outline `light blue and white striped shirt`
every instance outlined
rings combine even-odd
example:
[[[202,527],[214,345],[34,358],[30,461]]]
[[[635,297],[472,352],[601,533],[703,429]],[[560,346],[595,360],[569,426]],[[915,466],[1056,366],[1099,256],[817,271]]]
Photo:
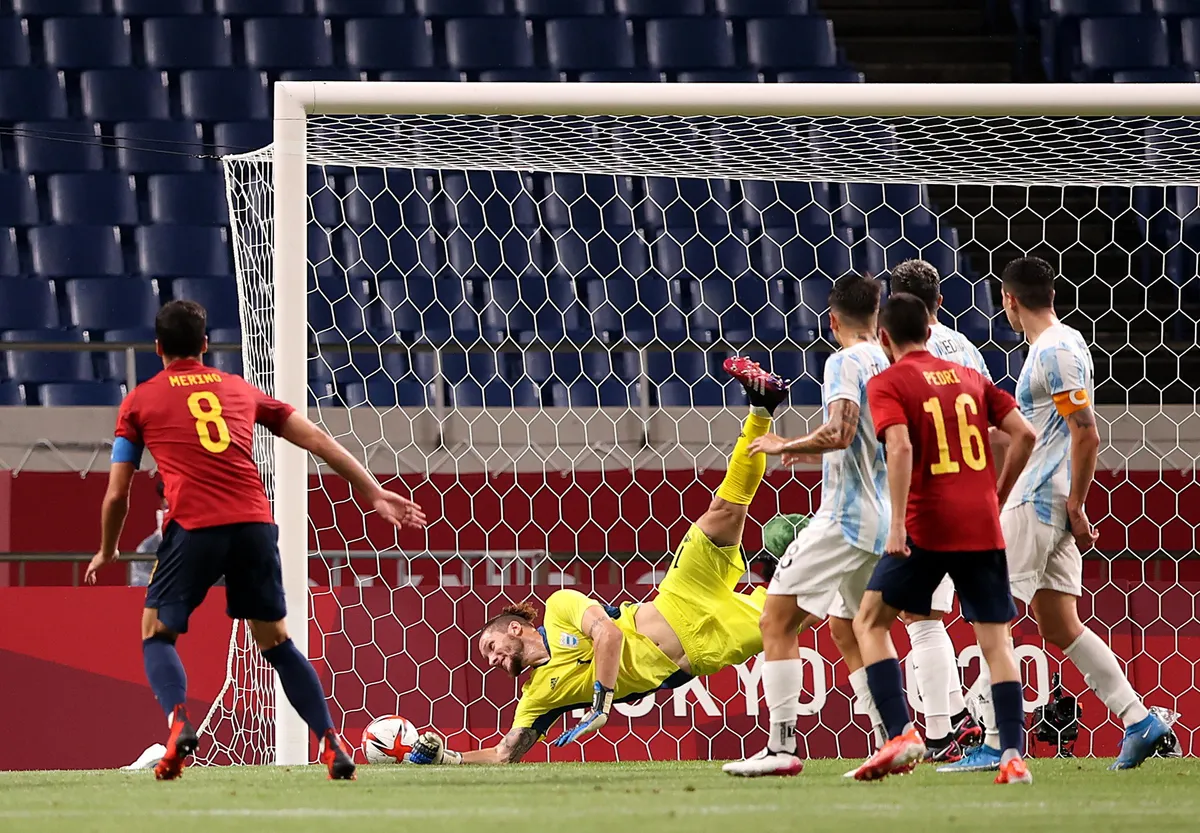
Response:
[[[832,355],[824,366],[823,415],[828,420],[832,403],[838,400],[849,400],[860,408],[855,436],[848,448],[825,453],[823,457],[821,504],[815,516],[828,518],[840,525],[845,540],[855,547],[882,555],[890,520],[890,506],[883,446],[876,437],[866,393],[867,381],[889,366],[888,358],[877,344],[861,343]]]
[[[930,325],[930,336],[926,346],[928,351],[934,356],[977,371],[990,381],[994,381],[979,349],[962,334],[936,321]]]
[[[1028,503],[1034,505],[1038,520],[1061,529],[1067,526],[1066,502],[1070,487],[1070,430],[1065,418],[1059,414],[1054,398],[1056,394],[1085,391],[1090,402],[1094,396],[1094,367],[1088,345],[1079,331],[1058,322],[1042,333],[1031,346],[1017,383],[1016,398],[1021,412],[1031,423],[1038,436],[1028,464],[1015,485],[1006,507]]]

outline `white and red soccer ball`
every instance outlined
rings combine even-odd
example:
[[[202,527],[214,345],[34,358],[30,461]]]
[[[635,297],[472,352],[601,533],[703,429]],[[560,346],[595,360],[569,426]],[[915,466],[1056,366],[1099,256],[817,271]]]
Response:
[[[362,749],[367,762],[371,764],[390,763],[402,763],[406,761],[405,757],[419,737],[419,733],[409,721],[397,715],[375,718],[363,731],[362,742]]]

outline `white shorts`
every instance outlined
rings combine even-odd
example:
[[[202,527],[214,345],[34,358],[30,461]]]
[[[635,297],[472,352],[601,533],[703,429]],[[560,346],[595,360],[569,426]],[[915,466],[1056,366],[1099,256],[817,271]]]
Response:
[[[868,581],[878,561],[878,556],[849,544],[844,538],[840,525],[831,519],[818,517],[813,519],[799,534],[785,552],[768,587],[768,595],[795,596],[798,608],[816,615],[826,615],[852,619],[858,609]]]
[[[1082,556],[1069,530],[1056,528],[1039,520],[1034,505],[1027,503],[1005,509],[1001,514],[1001,528],[1005,540],[1012,595],[1028,605],[1038,590],[1049,589],[1076,596],[1082,596]]]
[[[948,613],[953,609],[953,603],[955,590],[952,579],[947,575],[943,579],[934,592],[931,601],[931,611],[935,612]]]

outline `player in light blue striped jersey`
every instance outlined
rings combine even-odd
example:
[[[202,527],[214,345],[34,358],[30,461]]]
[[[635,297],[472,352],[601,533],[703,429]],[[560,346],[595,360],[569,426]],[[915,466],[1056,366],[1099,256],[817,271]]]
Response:
[[[806,435],[788,441],[772,433],[757,438],[748,451],[783,456],[785,465],[822,454],[821,506],[784,554],[772,578],[761,621],[765,662],[762,675],[764,694],[771,718],[767,747],[750,758],[724,765],[724,771],[737,776],[794,775],[802,770],[795,737],[803,670],[795,634],[829,614],[831,632],[846,661],[853,689],[877,726],[881,721],[871,699],[852,624],[868,580],[883,550],[891,518],[883,448],[876,437],[866,396],[866,382],[890,365],[876,338],[880,288],[878,281],[858,275],[846,275],[836,281],[830,294],[831,326],[841,349],[830,357],[824,368],[823,425]]]

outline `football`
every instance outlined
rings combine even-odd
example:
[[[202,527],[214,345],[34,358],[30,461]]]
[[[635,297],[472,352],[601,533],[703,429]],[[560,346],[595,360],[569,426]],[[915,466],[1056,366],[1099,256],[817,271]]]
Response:
[[[407,720],[397,715],[375,718],[364,730],[362,738],[362,748],[367,762],[371,764],[390,763],[401,763],[405,761],[405,757],[419,736],[415,727]]]

